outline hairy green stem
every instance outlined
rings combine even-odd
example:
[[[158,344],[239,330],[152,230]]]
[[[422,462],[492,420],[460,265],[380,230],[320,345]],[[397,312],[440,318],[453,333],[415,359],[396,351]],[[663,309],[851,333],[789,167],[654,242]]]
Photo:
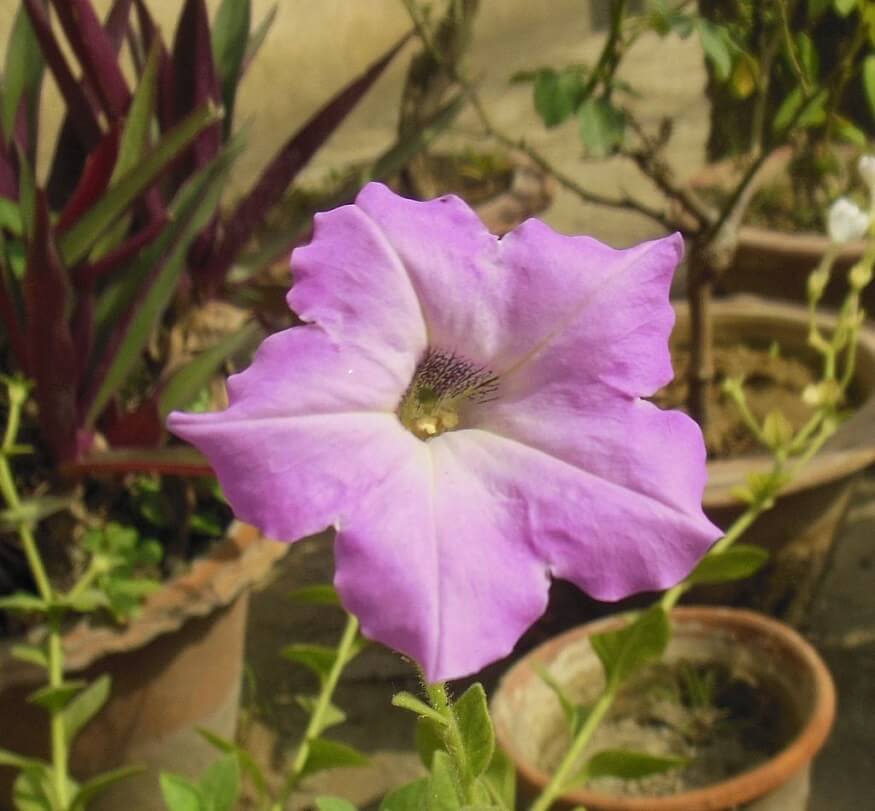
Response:
[[[288,777],[281,792],[279,807],[284,808],[292,792],[300,782],[310,751],[311,744],[324,730],[325,716],[344,668],[351,658],[352,650],[357,637],[359,625],[356,617],[348,613],[346,624],[340,641],[338,645],[334,662],[326,678],[322,681],[321,688]]]
[[[535,801],[530,807],[529,811],[546,811],[565,789],[567,781],[572,771],[577,765],[583,751],[601,722],[611,707],[616,696],[616,690],[606,689],[594,705],[585,722],[574,738],[571,745],[548,784]]]
[[[456,715],[448,694],[445,683],[441,682],[429,684],[423,676],[422,681],[431,706],[445,721],[445,738],[449,754],[453,762],[460,785],[465,803],[472,803],[474,799],[474,782],[467,764],[467,760],[463,742]]]

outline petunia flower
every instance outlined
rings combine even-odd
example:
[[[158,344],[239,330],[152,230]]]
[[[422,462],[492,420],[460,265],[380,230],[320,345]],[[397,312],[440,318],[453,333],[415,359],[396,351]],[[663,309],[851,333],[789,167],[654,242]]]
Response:
[[[827,228],[830,239],[836,243],[843,243],[862,239],[869,227],[871,218],[869,214],[861,209],[858,205],[846,197],[840,197],[833,202],[828,210],[827,219]]]
[[[354,203],[317,216],[312,242],[294,252],[289,306],[307,323],[266,338],[249,369],[228,379],[229,406],[223,413],[170,415],[170,430],[197,446],[212,463],[235,514],[274,538],[292,541],[333,526],[336,530],[336,586],[346,608],[359,617],[364,634],[413,657],[432,681],[464,676],[509,653],[523,631],[545,611],[550,575],[566,579],[601,601],[668,587],[685,577],[720,533],[700,509],[705,479],[705,450],[699,427],[681,412],[663,411],[645,399],[673,377],[667,343],[674,317],[667,290],[683,249],[679,234],[616,251],[591,238],[562,236],[534,218],[500,239],[490,234],[469,207],[455,196],[415,203],[378,184],[368,184]]]

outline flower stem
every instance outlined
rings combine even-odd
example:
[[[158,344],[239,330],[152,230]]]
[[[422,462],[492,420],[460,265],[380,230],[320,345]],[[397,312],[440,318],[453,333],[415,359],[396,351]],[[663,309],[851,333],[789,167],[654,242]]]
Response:
[[[343,634],[337,648],[334,662],[328,674],[322,682],[321,688],[288,777],[281,792],[279,806],[285,808],[289,797],[300,781],[309,756],[311,744],[325,729],[325,716],[343,670],[352,657],[352,651],[357,637],[359,625],[356,616],[348,614]]]
[[[606,714],[612,705],[616,695],[616,691],[612,689],[605,689],[587,717],[585,722],[574,738],[562,761],[546,787],[530,807],[529,811],[547,811],[564,789],[571,772],[576,766],[583,751]]]
[[[445,719],[445,737],[448,753],[452,759],[465,803],[472,803],[474,799],[474,780],[471,775],[468,766],[464,745],[457,718],[448,694],[445,683],[439,682],[430,684],[423,678],[423,685],[431,706],[437,712]]]
[[[55,593],[48,578],[33,532],[28,524],[22,522],[18,527],[18,533],[33,577],[41,597],[48,607],[48,620],[47,673],[50,687],[57,688],[63,683],[64,671],[64,659],[61,635],[61,615],[54,609]],[[9,508],[14,509],[20,506],[20,499],[9,462],[10,451],[15,448],[20,424],[21,411],[27,396],[27,387],[25,383],[15,380],[6,380],[9,410],[0,453],[0,491]],[[64,715],[60,712],[52,712],[50,728],[53,773],[55,793],[61,809],[67,809],[69,800],[68,793],[69,776],[66,725]]]

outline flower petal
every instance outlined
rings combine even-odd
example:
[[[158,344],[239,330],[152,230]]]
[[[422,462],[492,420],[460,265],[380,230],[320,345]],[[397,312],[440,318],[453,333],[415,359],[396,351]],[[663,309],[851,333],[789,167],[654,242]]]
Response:
[[[588,237],[572,237],[559,234],[538,220],[529,220],[502,239],[502,260],[515,289],[511,308],[505,313],[511,341],[505,348],[502,359],[491,366],[507,386],[507,378],[524,368],[530,385],[536,388],[555,380],[571,379],[579,383],[599,383],[632,396],[649,396],[673,378],[668,342],[675,316],[668,295],[672,277],[684,250],[679,233],[618,251]]]
[[[346,608],[358,616],[365,634],[410,656],[421,665],[429,682],[465,676],[508,654],[524,631],[546,608],[549,581],[545,565],[538,559],[523,503],[512,494],[496,493],[489,469],[470,464],[462,431],[419,445],[421,452],[382,484],[339,531],[336,544],[337,575],[334,580]]]
[[[406,269],[382,232],[357,205],[347,205],[315,216],[313,238],[308,245],[295,249],[291,260],[294,283],[287,297],[288,304],[303,320],[317,323],[335,339],[367,346],[383,355],[394,354],[421,356],[426,348],[426,333],[422,310]]]

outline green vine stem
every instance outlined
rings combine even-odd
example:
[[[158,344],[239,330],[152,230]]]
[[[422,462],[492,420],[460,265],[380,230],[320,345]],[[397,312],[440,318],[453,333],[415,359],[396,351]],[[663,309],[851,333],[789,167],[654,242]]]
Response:
[[[448,694],[446,684],[442,682],[428,683],[421,672],[422,683],[431,706],[445,721],[444,727],[447,750],[453,763],[465,803],[470,804],[474,802],[474,777],[471,775],[457,718]]]
[[[49,687],[58,688],[63,684],[64,672],[64,659],[61,635],[61,614],[56,607],[57,599],[48,577],[31,526],[25,522],[18,525],[18,533],[33,577],[41,597],[47,607],[48,615],[47,671]],[[15,511],[21,503],[8,458],[14,453],[20,424],[21,412],[28,395],[28,385],[21,380],[5,378],[8,395],[9,410],[0,455],[0,491],[9,508]],[[53,779],[56,798],[61,808],[66,809],[69,803],[69,755],[66,730],[66,722],[63,713],[52,711],[51,716],[51,746]]]
[[[343,633],[337,648],[335,660],[328,674],[322,682],[320,691],[292,765],[291,771],[284,784],[278,801],[274,806],[274,811],[280,811],[285,808],[292,793],[299,784],[310,753],[311,744],[321,734],[325,727],[325,716],[344,668],[353,656],[358,633],[359,625],[357,618],[349,613]]]

